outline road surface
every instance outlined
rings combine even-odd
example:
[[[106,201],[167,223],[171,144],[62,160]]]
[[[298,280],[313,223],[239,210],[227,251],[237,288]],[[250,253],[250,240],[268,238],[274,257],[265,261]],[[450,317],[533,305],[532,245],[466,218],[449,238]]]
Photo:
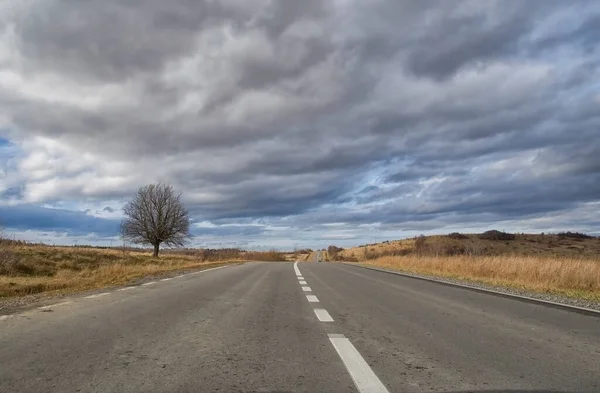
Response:
[[[45,309],[36,309],[0,319],[0,392],[444,392],[600,392],[600,318],[351,266],[326,263],[264,263],[232,266],[138,286],[72,298]]]

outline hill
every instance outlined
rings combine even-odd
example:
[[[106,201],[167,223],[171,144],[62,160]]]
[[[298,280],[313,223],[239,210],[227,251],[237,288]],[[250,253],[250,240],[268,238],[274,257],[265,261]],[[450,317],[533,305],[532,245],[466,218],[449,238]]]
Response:
[[[482,234],[464,234],[454,233],[447,235],[427,236],[360,246],[343,250],[333,246],[329,246],[327,255],[330,260],[350,261],[422,276],[475,282],[479,285],[488,285],[494,288],[511,288],[522,291],[574,298],[578,301],[593,302],[596,306],[600,300],[600,238],[569,232],[558,234],[510,234],[497,231],[489,231]]]
[[[444,256],[459,255],[482,256],[500,256],[504,255],[547,257],[581,258],[590,259],[600,258],[600,238],[589,236],[584,234],[568,232],[560,234],[508,234],[497,231],[489,231],[482,234],[463,234],[455,233],[447,235],[423,236],[415,238],[391,241],[366,245],[345,249],[332,254],[330,246],[329,260],[364,261],[386,256],[397,256],[415,254]]]

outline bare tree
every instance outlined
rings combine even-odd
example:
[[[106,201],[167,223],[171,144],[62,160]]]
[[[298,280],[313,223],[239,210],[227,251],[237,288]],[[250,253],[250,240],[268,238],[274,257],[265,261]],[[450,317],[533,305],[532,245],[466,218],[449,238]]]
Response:
[[[133,199],[123,207],[124,216],[121,226],[121,233],[124,239],[137,244],[149,244],[153,246],[153,256],[158,257],[159,249],[161,244],[172,246],[183,246],[190,237],[189,228],[189,213],[180,201],[181,194],[175,194],[172,186],[159,183],[148,185],[139,189]]]

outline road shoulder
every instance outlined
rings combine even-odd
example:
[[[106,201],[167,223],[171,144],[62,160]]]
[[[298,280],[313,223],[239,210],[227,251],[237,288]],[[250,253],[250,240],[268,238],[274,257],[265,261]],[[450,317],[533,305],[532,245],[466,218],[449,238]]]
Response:
[[[578,299],[554,294],[536,292],[518,288],[498,286],[476,281],[422,274],[399,270],[395,270],[361,263],[339,262],[335,262],[350,266],[393,274],[416,279],[424,280],[441,284],[459,287],[466,289],[487,293],[498,296],[506,297],[528,302],[543,304],[547,306],[561,308],[589,315],[600,317],[600,302],[596,302],[589,300]]]

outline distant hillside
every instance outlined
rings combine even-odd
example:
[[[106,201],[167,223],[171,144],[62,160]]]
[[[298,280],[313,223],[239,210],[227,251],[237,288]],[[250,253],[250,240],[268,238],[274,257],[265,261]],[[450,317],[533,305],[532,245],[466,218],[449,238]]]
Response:
[[[328,255],[330,260],[362,261],[377,258],[382,256],[415,254],[434,255],[509,255],[532,256],[551,256],[577,258],[600,258],[600,238],[589,236],[584,234],[568,232],[560,234],[509,234],[497,231],[489,231],[482,234],[463,234],[455,233],[447,235],[423,236],[415,238],[366,245],[332,252],[331,246]]]

